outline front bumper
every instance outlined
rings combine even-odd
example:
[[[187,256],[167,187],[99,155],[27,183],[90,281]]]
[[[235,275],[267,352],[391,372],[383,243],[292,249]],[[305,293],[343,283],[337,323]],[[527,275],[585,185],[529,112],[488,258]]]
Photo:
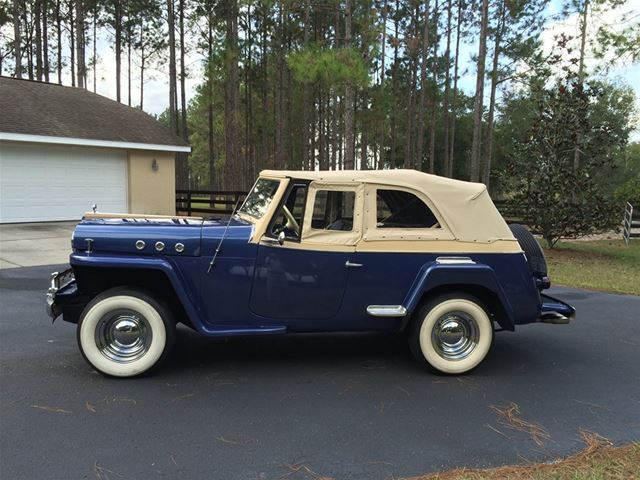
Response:
[[[56,297],[60,291],[64,290],[75,281],[73,270],[70,268],[62,272],[53,272],[51,275],[51,282],[46,294],[46,312],[54,321],[62,312],[62,307],[56,301]]]

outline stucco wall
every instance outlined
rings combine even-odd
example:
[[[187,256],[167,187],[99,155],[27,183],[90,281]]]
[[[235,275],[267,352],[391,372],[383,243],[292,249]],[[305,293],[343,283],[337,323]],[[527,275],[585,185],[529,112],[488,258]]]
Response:
[[[175,215],[175,153],[169,152],[138,151],[130,150],[128,154],[128,192],[129,212],[134,213]],[[157,165],[156,171],[152,167],[154,158]]]

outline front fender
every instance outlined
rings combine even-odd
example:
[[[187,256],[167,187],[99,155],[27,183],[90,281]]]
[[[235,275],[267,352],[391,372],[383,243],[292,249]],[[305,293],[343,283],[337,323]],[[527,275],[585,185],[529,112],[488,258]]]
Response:
[[[115,256],[95,254],[88,255],[84,254],[74,253],[70,255],[70,266],[77,267],[119,268],[156,270],[163,272],[167,277],[186,313],[193,327],[198,331],[203,332],[203,326],[202,317],[197,307],[197,303],[188,292],[184,288],[184,279],[182,279],[180,271],[173,266],[167,259],[155,257],[133,257]]]
[[[434,261],[426,263],[422,266],[403,302],[407,312],[405,318],[407,322],[426,294],[431,291],[445,287],[453,289],[463,289],[470,286],[490,291],[498,302],[502,312],[497,320],[501,327],[507,330],[514,330],[515,320],[513,309],[498,280],[494,271],[489,265],[478,263],[444,264]]]

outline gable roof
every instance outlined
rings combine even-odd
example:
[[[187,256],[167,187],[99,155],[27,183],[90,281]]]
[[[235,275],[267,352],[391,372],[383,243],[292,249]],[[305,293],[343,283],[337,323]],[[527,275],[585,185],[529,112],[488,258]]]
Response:
[[[189,144],[173,133],[145,112],[125,105],[89,91],[85,89],[0,76],[0,140],[29,141],[124,148],[176,151],[190,151]]]

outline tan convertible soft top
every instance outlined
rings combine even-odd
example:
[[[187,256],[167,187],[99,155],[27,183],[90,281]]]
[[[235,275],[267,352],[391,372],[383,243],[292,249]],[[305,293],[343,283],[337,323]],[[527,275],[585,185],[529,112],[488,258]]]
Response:
[[[493,203],[484,184],[456,180],[407,169],[395,169],[391,170],[379,170],[305,171],[263,170],[261,176],[276,178],[290,178],[315,181],[331,184],[342,184],[361,183],[394,186],[411,189],[421,193],[428,198],[451,232],[457,240],[468,242],[493,242],[499,240],[515,240],[509,228]]]

